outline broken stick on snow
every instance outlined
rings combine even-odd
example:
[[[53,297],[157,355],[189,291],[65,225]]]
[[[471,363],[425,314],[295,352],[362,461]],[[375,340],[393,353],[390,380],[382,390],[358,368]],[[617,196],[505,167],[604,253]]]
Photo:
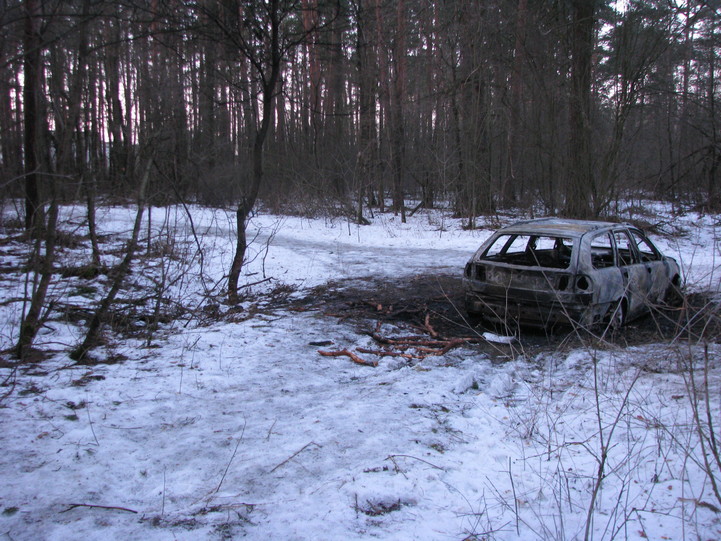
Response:
[[[376,361],[368,361],[360,357],[356,354],[346,349],[336,351],[329,351],[317,350],[320,355],[329,357],[346,356],[358,364],[363,365],[376,367],[379,363]]]

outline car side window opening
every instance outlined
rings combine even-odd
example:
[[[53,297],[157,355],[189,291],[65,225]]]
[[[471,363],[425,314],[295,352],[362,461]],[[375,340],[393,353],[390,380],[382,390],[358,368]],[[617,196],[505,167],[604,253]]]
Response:
[[[616,245],[619,266],[626,266],[638,263],[639,261],[635,248],[634,242],[631,239],[626,231],[615,231],[613,234]]]
[[[500,254],[505,254],[508,248],[508,246],[513,240],[515,236],[509,235],[501,235],[488,247],[483,255],[483,258],[494,259]]]
[[[530,249],[529,244],[529,236],[525,235],[517,235],[506,248],[505,253],[510,256],[523,253],[528,249]]]
[[[652,243],[639,232],[634,230],[631,230],[632,235],[637,247],[642,262],[658,261],[661,258],[658,251]]]
[[[610,235],[608,233],[604,233],[591,238],[591,254],[592,266],[597,269],[600,269],[614,266],[614,250]]]

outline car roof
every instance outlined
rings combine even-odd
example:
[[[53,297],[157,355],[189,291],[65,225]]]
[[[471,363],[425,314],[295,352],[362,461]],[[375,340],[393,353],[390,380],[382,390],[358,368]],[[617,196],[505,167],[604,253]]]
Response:
[[[545,218],[516,222],[499,230],[499,233],[520,233],[543,234],[570,237],[580,237],[589,232],[608,228],[629,226],[629,224],[599,221],[566,219],[560,218],[550,217]]]

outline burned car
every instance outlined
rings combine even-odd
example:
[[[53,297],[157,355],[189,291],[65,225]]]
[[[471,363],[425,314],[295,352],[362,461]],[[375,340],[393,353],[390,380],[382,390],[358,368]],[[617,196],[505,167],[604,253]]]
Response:
[[[482,245],[465,266],[464,281],[466,311],[471,316],[478,316],[491,323],[509,325],[513,328],[520,325],[550,328],[560,325],[577,324],[586,328],[603,324],[617,326],[648,311],[650,307],[678,294],[680,283],[679,265],[674,259],[663,255],[641,230],[629,224],[549,218],[518,222],[499,230]]]

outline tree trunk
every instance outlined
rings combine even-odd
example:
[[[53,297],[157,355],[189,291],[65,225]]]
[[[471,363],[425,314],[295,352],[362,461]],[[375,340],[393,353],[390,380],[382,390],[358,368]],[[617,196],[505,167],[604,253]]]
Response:
[[[77,65],[75,71],[69,79],[70,92],[68,96],[68,103],[67,116],[64,120],[61,139],[57,154],[58,169],[61,175],[71,175],[75,173],[85,174],[85,156],[76,149],[73,153],[73,139],[79,140],[82,135],[81,130],[82,93],[86,80],[86,66],[88,51],[87,28],[88,24],[89,0],[83,0],[82,17],[78,26]],[[76,156],[80,171],[75,168]]]
[[[2,63],[7,65],[0,67],[0,118],[0,145],[3,150],[2,155],[2,166],[5,177],[2,181],[8,181],[22,175],[22,137],[20,127],[19,111],[14,106],[13,94],[16,92],[15,83],[16,72],[20,71],[15,63],[6,59],[8,53],[2,50]]]
[[[311,133],[310,133],[313,144],[312,153],[317,160],[317,136],[320,129],[321,113],[321,73],[318,56],[317,45],[318,38],[317,33],[317,0],[302,0],[302,7],[303,11],[302,18],[303,28],[305,36],[305,45],[308,62],[309,86],[309,100],[307,105],[309,113]]]
[[[405,140],[404,123],[405,77],[406,50],[405,31],[405,0],[398,0],[396,18],[396,32],[394,58],[395,62],[395,78],[393,90],[393,99],[391,103],[391,146],[393,173],[393,209],[396,214],[401,213],[401,222],[406,223],[404,195]]]
[[[21,321],[19,337],[15,352],[19,359],[24,360],[28,350],[31,346],[43,322],[42,311],[44,307],[48,289],[52,278],[56,243],[56,230],[58,214],[58,204],[56,198],[53,198],[48,214],[48,222],[45,228],[45,253],[40,263],[40,278],[33,292],[29,309]],[[32,257],[36,265],[39,258],[40,240],[38,239],[36,249]]]
[[[525,61],[526,51],[525,39],[528,7],[528,0],[518,0],[516,19],[514,55],[510,79],[510,96],[508,126],[506,145],[506,168],[502,181],[500,193],[501,203],[506,207],[515,201],[517,162],[520,156],[519,148],[520,116],[523,97],[523,66]]]
[[[570,165],[566,185],[566,212],[570,217],[587,218],[591,216],[591,201],[594,190],[594,178],[592,170],[590,113],[591,109],[591,77],[595,0],[572,0],[571,46],[571,90],[569,104]]]
[[[708,155],[707,160],[708,164],[707,175],[707,191],[708,209],[713,212],[717,210],[721,207],[721,197],[718,192],[718,181],[717,177],[718,173],[720,157],[718,151],[718,138],[715,115],[716,109],[716,81],[715,77],[716,55],[716,50],[714,46],[708,47],[708,69],[707,98],[710,123],[709,134]],[[716,43],[715,36],[717,24],[715,17],[711,23],[710,31],[712,43]]]
[[[372,18],[369,13],[369,0],[359,0],[356,17],[357,29],[357,60],[359,95],[358,102],[359,125],[358,138],[358,196],[356,220],[361,224],[363,220],[363,205],[364,193],[367,189],[372,193],[374,182],[376,134],[376,118],[377,80],[375,56],[372,39],[370,39]]]
[[[379,94],[378,101],[380,108],[378,133],[379,147],[378,166],[379,171],[378,178],[379,208],[381,212],[385,211],[386,196],[385,183],[385,170],[383,162],[383,152],[388,130],[393,125],[389,118],[391,109],[390,88],[389,51],[384,36],[382,5],[382,0],[375,0],[375,25],[376,29],[375,42],[375,53],[378,63],[379,84],[378,89]]]
[[[39,177],[38,171],[40,163],[42,129],[41,112],[43,85],[43,72],[41,62],[40,9],[39,0],[25,0],[24,66],[23,91],[24,125],[25,191],[25,227],[28,232],[35,232],[40,224],[40,210]]]

